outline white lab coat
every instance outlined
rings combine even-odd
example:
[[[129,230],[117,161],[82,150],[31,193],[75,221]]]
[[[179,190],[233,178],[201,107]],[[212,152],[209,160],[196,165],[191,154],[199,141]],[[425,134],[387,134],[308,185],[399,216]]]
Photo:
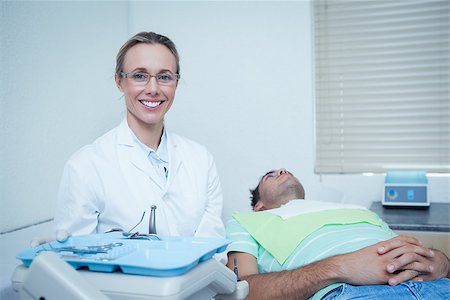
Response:
[[[150,210],[151,205],[156,205],[156,230],[159,235],[225,237],[225,232],[221,217],[223,200],[219,178],[212,155],[201,145],[173,133],[167,132],[167,147],[169,158],[169,169],[167,183],[162,180],[142,150],[134,142],[125,118],[120,125],[99,138],[93,143],[82,148],[71,157],[64,168],[58,196],[55,217],[56,229],[65,229],[75,235],[83,234],[100,233],[112,228],[120,228],[127,231],[137,224],[145,211],[145,217],[141,224],[135,228],[132,232],[148,233]]]

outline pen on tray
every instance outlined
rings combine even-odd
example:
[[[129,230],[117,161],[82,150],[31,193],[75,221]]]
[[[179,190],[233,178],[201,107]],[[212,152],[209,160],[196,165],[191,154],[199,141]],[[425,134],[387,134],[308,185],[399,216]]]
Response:
[[[240,281],[238,270],[237,262],[237,258],[235,256],[234,259],[234,266],[233,270],[236,276],[237,276],[237,280]]]

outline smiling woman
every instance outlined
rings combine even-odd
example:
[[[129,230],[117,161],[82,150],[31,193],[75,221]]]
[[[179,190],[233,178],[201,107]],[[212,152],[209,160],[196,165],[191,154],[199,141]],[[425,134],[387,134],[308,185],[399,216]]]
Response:
[[[134,46],[126,52],[121,73],[116,75],[116,82],[119,89],[124,93],[127,110],[127,118],[128,124],[139,140],[151,148],[156,149],[159,143],[163,127],[163,120],[165,115],[170,108],[174,100],[178,80],[175,55],[165,46],[160,44],[152,44],[142,43]]]
[[[212,155],[201,145],[166,130],[164,118],[173,103],[180,75],[179,56],[174,43],[167,37],[151,32],[140,32],[123,45],[117,56],[115,80],[118,89],[123,93],[127,112],[126,117],[121,124],[74,154],[66,164],[60,186],[55,220],[56,230],[66,230],[73,234],[84,234],[97,233],[116,228],[126,231],[130,230],[144,214],[145,218],[134,230],[146,234],[149,230],[151,206],[156,206],[156,230],[158,234],[165,235],[224,237],[224,227],[221,220],[222,204],[222,193],[218,175]]]

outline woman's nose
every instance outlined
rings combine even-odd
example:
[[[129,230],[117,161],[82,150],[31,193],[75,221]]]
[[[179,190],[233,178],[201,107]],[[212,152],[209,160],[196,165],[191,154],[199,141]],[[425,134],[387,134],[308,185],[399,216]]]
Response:
[[[148,82],[146,83],[145,88],[145,92],[149,94],[156,94],[158,92],[159,86],[158,82],[157,82],[156,78],[152,77],[150,77]]]

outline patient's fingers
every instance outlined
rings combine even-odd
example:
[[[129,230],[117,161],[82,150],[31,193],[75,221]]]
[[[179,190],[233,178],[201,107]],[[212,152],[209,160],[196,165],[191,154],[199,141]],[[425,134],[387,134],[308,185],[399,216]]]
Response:
[[[389,278],[388,283],[389,285],[394,286],[402,282],[409,281],[416,277],[418,274],[418,272],[413,270],[405,270]]]
[[[414,278],[409,281],[418,282],[422,282],[425,280],[419,276],[418,276]]]
[[[414,270],[418,272],[420,273],[418,274],[426,274],[433,271],[434,268],[433,267],[428,260],[424,260],[419,262],[414,262],[406,265],[401,268],[404,270],[408,269],[410,270]]]
[[[414,270],[419,271],[424,270],[428,268],[429,264],[426,264],[426,260],[424,260],[424,256],[421,256],[423,255],[412,252],[407,252],[405,253],[400,255],[390,263],[386,266],[386,270],[390,273],[393,273],[397,271],[397,270],[408,269],[406,266],[416,263],[416,265],[415,265],[418,269],[419,270],[414,269]]]
[[[431,250],[422,246],[420,246],[413,244],[409,244],[407,243],[402,246],[393,249],[381,255],[388,258],[393,259],[400,259],[396,264],[396,270],[400,268],[405,265],[421,259],[422,258],[430,258],[434,257],[434,251]]]
[[[422,246],[421,242],[415,238],[410,236],[401,235],[396,237],[389,240],[384,241],[377,244],[378,245],[377,252],[380,254],[384,254],[392,250],[406,245],[409,244],[420,246]]]

